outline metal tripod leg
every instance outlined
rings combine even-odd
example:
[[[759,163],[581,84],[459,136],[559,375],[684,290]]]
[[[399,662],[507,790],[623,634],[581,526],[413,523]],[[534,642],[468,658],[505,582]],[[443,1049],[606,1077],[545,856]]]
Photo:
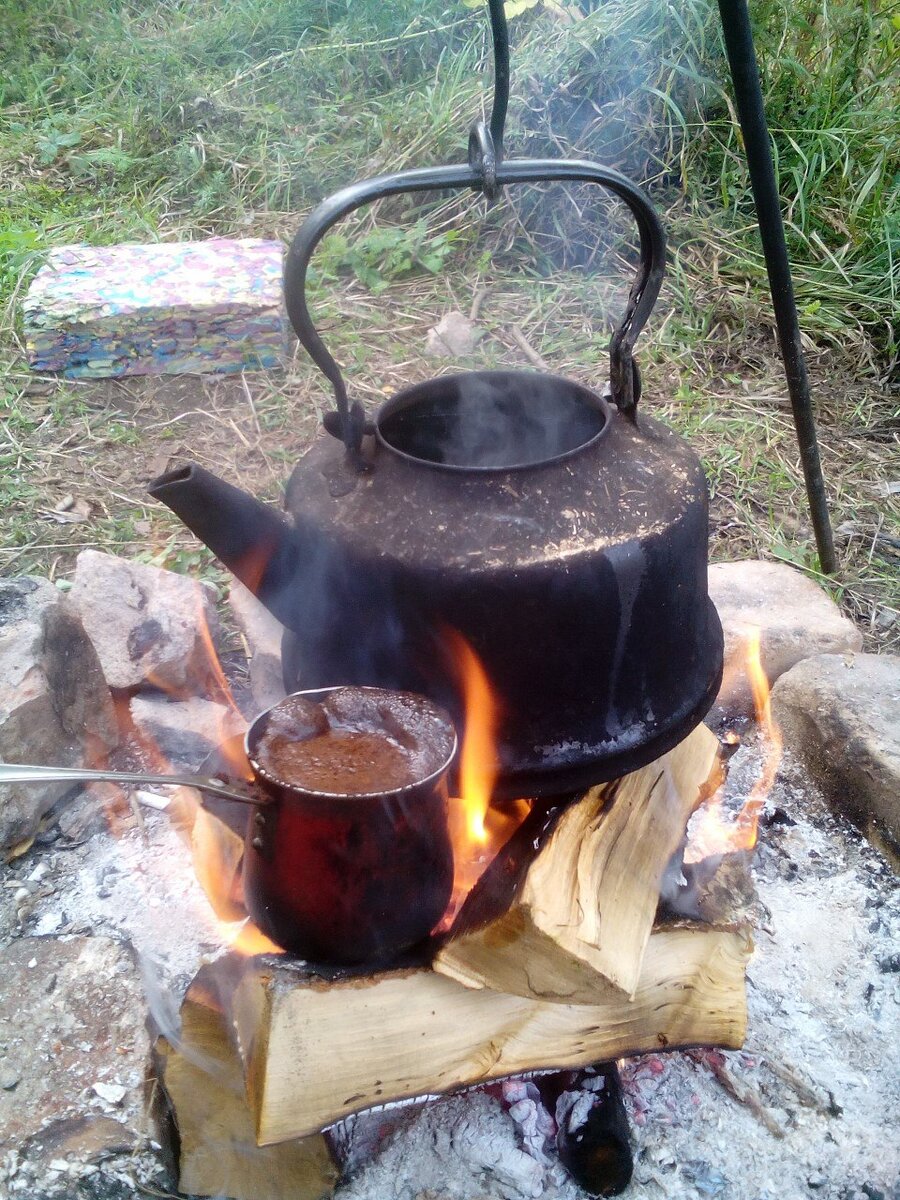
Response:
[[[832,573],[837,564],[821,466],[807,373],[801,343],[799,325],[755,51],[746,0],[718,0],[738,113],[743,136],[776,322],[820,563],[824,572]]]

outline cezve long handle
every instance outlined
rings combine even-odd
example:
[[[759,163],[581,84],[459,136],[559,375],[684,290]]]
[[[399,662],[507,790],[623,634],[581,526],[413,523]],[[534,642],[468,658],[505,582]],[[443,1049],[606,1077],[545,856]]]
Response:
[[[265,801],[246,793],[241,792],[217,779],[193,774],[159,774],[45,766],[0,763],[0,783],[17,783],[67,781],[95,781],[128,782],[174,786],[190,786],[226,799],[257,806]]]

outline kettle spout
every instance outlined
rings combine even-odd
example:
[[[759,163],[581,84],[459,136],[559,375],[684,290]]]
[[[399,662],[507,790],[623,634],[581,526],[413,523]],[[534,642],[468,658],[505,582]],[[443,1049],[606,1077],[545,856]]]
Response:
[[[268,609],[285,626],[294,624],[291,595],[305,553],[296,530],[275,510],[195,464],[190,465],[164,474],[150,483],[149,492],[153,497],[162,501]]]

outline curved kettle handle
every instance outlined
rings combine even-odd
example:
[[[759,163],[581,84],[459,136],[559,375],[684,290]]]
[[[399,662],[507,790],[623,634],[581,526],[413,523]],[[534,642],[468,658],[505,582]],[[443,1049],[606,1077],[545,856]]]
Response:
[[[310,259],[319,240],[338,220],[365,204],[392,195],[413,192],[483,186],[483,174],[477,163],[418,169],[374,178],[351,185],[323,201],[311,212],[292,241],[284,266],[284,290],[287,313],[302,345],[331,382],[337,404],[337,414],[325,416],[328,431],[342,438],[350,455],[356,458],[366,426],[364,411],[359,401],[350,406],[345,383],[338,365],[325,346],[311,320],[306,300],[306,283]],[[633,420],[640,393],[640,376],[632,355],[634,344],[657,299],[665,269],[665,234],[656,212],[642,189],[616,170],[587,161],[520,159],[496,164],[496,185],[551,181],[592,182],[608,188],[628,206],[637,223],[640,236],[640,263],[623,318],[613,333],[610,344],[610,382],[612,397],[621,412]]]

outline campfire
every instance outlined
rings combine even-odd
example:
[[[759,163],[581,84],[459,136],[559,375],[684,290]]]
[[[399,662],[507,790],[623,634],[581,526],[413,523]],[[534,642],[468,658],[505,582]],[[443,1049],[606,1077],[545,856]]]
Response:
[[[430,1171],[412,1137],[449,1138],[472,1171],[503,1182],[497,1195],[530,1196],[575,1177],[593,1194],[611,1194],[627,1185],[638,1140],[645,1177],[651,1136],[667,1127],[658,1081],[669,1078],[674,1096],[701,1085],[689,1071],[704,1071],[768,1138],[784,1139],[786,1127],[747,1072],[787,1070],[782,1082],[830,1122],[828,1093],[769,1049],[730,1061],[720,1051],[740,1049],[748,1035],[745,972],[759,915],[750,869],[761,816],[770,810],[766,837],[780,843],[800,816],[787,817],[777,732],[762,682],[754,725],[727,724],[717,737],[703,724],[642,768],[575,793],[508,800],[496,795],[501,704],[481,660],[465,638],[444,631],[465,698],[458,762],[446,810],[454,867],[452,894],[429,935],[392,959],[346,965],[304,962],[264,935],[247,914],[244,859],[258,831],[252,807],[195,790],[144,785],[127,801],[117,788],[89,802],[108,813],[112,853],[139,888],[133,910],[168,954],[184,940],[180,1011],[174,1023],[159,999],[159,967],[145,968],[154,1020],[157,1112],[170,1131],[180,1189],[195,1195],[323,1197],[387,1168],[395,1147],[410,1146],[407,1170]],[[163,668],[148,671],[148,692],[116,692],[123,742],[111,763],[166,774],[185,765],[146,719],[147,709],[161,728],[166,710],[185,715],[199,702],[217,709],[206,736],[215,749],[198,768],[238,791],[253,786],[244,747],[247,720],[212,652],[213,634],[197,632],[199,651],[189,677],[171,686]],[[153,918],[158,892],[186,899],[195,880],[204,891],[207,914],[189,901],[194,929]],[[516,1135],[497,1159],[488,1150],[499,1113]],[[758,643],[728,667],[761,680]],[[176,840],[144,870],[147,837],[157,843],[169,830]],[[217,949],[204,964],[195,939]],[[773,811],[764,792],[774,782],[779,796]],[[85,870],[94,878],[93,856],[85,843]],[[775,1010],[766,1018],[766,1040],[774,1036]],[[117,1082],[101,1083],[104,1094],[116,1095]],[[679,1120],[689,1129],[690,1101]]]
[[[642,1127],[687,1129],[708,1078],[778,1143],[803,1121],[746,1076],[766,1071],[823,1121],[842,1112],[827,1083],[811,1083],[774,1048],[749,1051],[747,970],[758,932],[770,936],[751,872],[764,819],[790,829],[801,822],[768,798],[782,778],[782,749],[759,632],[729,659],[708,576],[708,490],[699,459],[681,438],[646,414],[634,345],[659,294],[665,263],[665,233],[643,190],[601,164],[503,157],[506,73],[503,3],[491,0],[498,82],[494,115],[471,128],[468,163],[365,180],[324,201],[300,228],[285,263],[285,306],[301,342],[332,385],[336,407],[286,485],[286,516],[192,463],[164,473],[150,487],[250,590],[240,602],[279,628],[265,704],[218,660],[215,610],[203,587],[88,551],[79,558],[69,609],[46,581],[11,585],[0,608],[14,632],[0,646],[21,683],[22,711],[5,724],[0,783],[59,788],[13,826],[9,858],[23,859],[43,832],[38,819],[75,782],[91,782],[94,812],[103,812],[131,889],[121,919],[164,929],[167,964],[140,957],[153,1037],[149,1093],[159,1141],[182,1194],[252,1200],[411,1196],[583,1197],[621,1194],[631,1183]],[[640,265],[609,347],[609,386],[601,392],[548,374],[477,370],[407,387],[366,415],[316,331],[307,306],[306,277],[315,246],[337,220],[366,202],[402,192],[474,188],[495,201],[503,188],[550,180],[599,184],[624,202],[639,228]],[[112,1114],[130,1092],[106,1066],[91,1087],[110,1129],[68,1111],[21,1140],[47,1157],[53,1184],[70,1171],[65,1153],[97,1137],[112,1157],[122,1125]],[[665,1186],[672,1171],[702,1194],[745,1196],[690,1149],[676,1163],[641,1145],[638,1182]],[[14,946],[15,1004],[53,1010],[56,973],[39,993],[28,974],[41,960]],[[37,1032],[54,1090],[76,1066],[62,1049],[68,1012]],[[755,712],[741,723],[711,710],[731,671],[751,681]],[[77,948],[58,957],[77,982],[82,1026],[87,1020],[82,977],[94,959]],[[403,1145],[431,1152],[395,1191]],[[827,1040],[806,1008],[790,1027],[803,1041]],[[79,936],[64,911],[28,932]],[[32,1179],[12,1149],[3,1170],[21,1193]],[[442,1191],[441,1164],[451,1159],[470,1173]],[[106,1008],[121,1003],[110,983],[128,970],[119,959],[107,976]],[[828,948],[809,944],[797,956],[799,975]],[[765,1015],[777,1024],[782,1001],[769,979]],[[0,1065],[2,1091],[15,1092],[22,1076]],[[153,1195],[167,1179],[147,1173],[140,1185]],[[99,1031],[108,1054],[130,1051]],[[51,764],[15,765],[29,750]],[[28,921],[31,891],[14,893]],[[877,1030],[863,1043],[869,1067]],[[818,1147],[841,1140],[818,1129]]]
[[[147,669],[145,683],[173,707],[195,703],[198,688],[221,702],[209,736],[217,743],[200,774],[222,782],[221,794],[158,788],[178,768],[140,718],[145,700],[118,692],[118,721],[135,761],[158,782],[138,795],[166,813],[189,839],[194,871],[231,951],[200,968],[181,1003],[179,1031],[160,1033],[155,1050],[156,1073],[177,1134],[179,1188],[194,1195],[264,1196],[273,1169],[291,1179],[292,1195],[326,1195],[358,1149],[351,1132],[371,1110],[402,1113],[425,1097],[495,1086],[510,1111],[546,1114],[543,1140],[591,1194],[614,1194],[629,1182],[632,1159],[617,1059],[696,1045],[740,1048],[747,1030],[744,973],[752,946],[747,914],[735,901],[753,887],[716,887],[719,864],[735,862],[733,839],[722,818],[716,842],[708,814],[717,812],[726,768],[718,739],[702,724],[667,752],[635,771],[577,793],[514,799],[497,798],[503,702],[470,642],[450,627],[440,633],[463,699],[458,768],[445,789],[449,719],[412,696],[362,688],[325,689],[281,702],[248,723],[218,660],[202,607],[195,607],[198,652],[189,673],[173,686],[163,670]],[[255,731],[287,730],[292,737],[321,736],[323,708],[351,722],[360,703],[376,727],[404,740],[404,720],[438,750],[425,764],[426,786],[394,783],[394,793],[346,797],[284,788]],[[436,860],[429,855],[447,839],[453,855],[440,908],[434,908]],[[411,859],[401,858],[411,812],[427,814]],[[314,954],[289,953],[298,924],[315,930]],[[106,795],[111,823],[126,828],[120,800]],[[337,850],[333,868],[312,849],[321,822],[326,856]],[[745,808],[756,812],[763,799],[754,789]],[[354,825],[345,831],[340,813],[349,804]],[[321,914],[346,913],[339,928]]]
[[[198,805],[191,838],[197,875],[233,941],[232,953],[201,969],[181,1005],[181,1039],[161,1038],[156,1048],[159,1074],[180,1134],[180,1187],[192,1193],[258,1196],[275,1162],[315,1175],[311,1196],[328,1187],[346,1150],[341,1131],[362,1113],[517,1076],[525,1103],[559,1115],[578,1104],[582,1120],[591,1112],[591,1142],[550,1121],[563,1159],[593,1194],[614,1194],[631,1176],[631,1153],[615,1061],[625,1055],[698,1045],[739,1048],[747,1029],[743,974],[752,946],[747,914],[738,901],[752,886],[716,888],[718,866],[735,861],[733,831],[720,815],[718,842],[712,842],[710,813],[719,812],[726,767],[718,739],[701,725],[673,750],[634,773],[573,796],[490,804],[497,768],[497,702],[483,667],[464,638],[449,634],[467,696],[456,795],[447,810],[454,863],[453,895],[431,936],[386,965],[312,966],[268,943],[241,906],[240,862],[245,843],[232,828]],[[201,1081],[208,1075],[245,1080],[242,1098],[229,1093],[226,1118],[216,1112],[214,1143]],[[224,742],[214,769],[223,778],[244,778],[248,769],[232,737]],[[732,823],[739,828],[763,801],[756,788]],[[272,1150],[246,1161],[247,1139]],[[223,1126],[236,1152],[229,1157],[221,1144]],[[251,816],[247,844],[258,828]]]

